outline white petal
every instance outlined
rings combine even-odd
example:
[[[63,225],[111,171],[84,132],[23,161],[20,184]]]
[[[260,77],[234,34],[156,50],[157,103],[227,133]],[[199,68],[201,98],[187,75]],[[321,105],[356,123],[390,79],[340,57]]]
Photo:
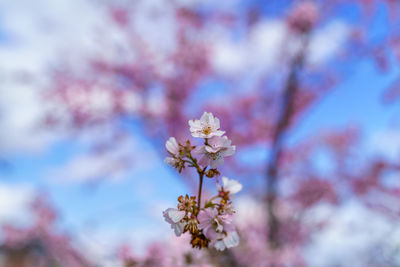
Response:
[[[216,183],[217,190],[220,191],[222,190],[222,186],[218,183]]]
[[[228,248],[234,247],[238,245],[239,243],[239,237],[236,231],[232,232],[228,232],[227,236],[223,239],[225,246]]]
[[[201,138],[205,138],[205,135],[199,131],[192,131],[191,133],[193,137]]]
[[[198,160],[198,163],[199,165],[204,167],[209,165],[211,161],[206,155],[202,155]]]
[[[230,156],[234,154],[235,152],[236,147],[234,146],[229,146],[226,150],[222,150],[221,153],[224,156]]]
[[[216,222],[217,226],[215,230],[218,232],[222,232],[223,228],[223,225],[219,223],[219,221],[215,219],[213,220]]]
[[[175,235],[179,237],[183,232],[185,224],[183,223],[175,223],[177,224],[172,224],[171,227],[172,228],[174,229]]]
[[[174,137],[170,137],[167,141],[165,145],[165,146],[167,150],[168,151],[173,154],[176,155],[179,153],[179,147],[177,142],[175,138]]]
[[[192,154],[196,157],[202,156],[206,153],[205,146],[197,146],[192,152]]]
[[[224,131],[219,130],[214,132],[214,136],[221,136],[226,132]]]
[[[210,165],[212,169],[214,169],[222,165],[223,165],[224,161],[223,157],[217,157],[216,160],[212,160]]]
[[[219,129],[220,127],[220,121],[216,116],[214,119],[214,125],[215,129]]]
[[[174,166],[176,162],[176,159],[175,159],[171,157],[166,157],[164,160],[164,162],[172,166]]]
[[[172,208],[170,208],[164,211],[163,212],[163,216],[166,222],[170,223],[168,224],[173,224],[173,223],[168,214],[168,211]]]
[[[183,219],[185,215],[185,211],[181,211],[176,209],[169,209],[167,212],[169,217],[174,223],[178,223],[181,219]]]
[[[209,145],[213,147],[222,147],[223,141],[223,137],[214,136],[208,140]]]
[[[224,188],[225,190],[230,192],[230,194],[234,194],[242,190],[242,186],[238,181],[234,180],[229,180],[226,184],[226,186],[224,182]]]
[[[224,176],[222,178],[222,187],[225,188],[226,188],[230,180],[228,180],[230,179]]]
[[[229,140],[227,136],[224,136],[221,138],[220,139],[221,146],[227,147],[231,145],[231,140]]]
[[[204,112],[200,119],[201,122],[207,124],[209,124],[210,120],[210,116],[211,118],[213,117],[212,113],[210,113]]]
[[[205,145],[205,150],[209,153],[216,153],[222,148],[220,147],[212,147],[208,145],[206,147]]]
[[[223,241],[221,240],[219,240],[215,242],[214,246],[217,250],[222,251],[225,249],[225,245]]]
[[[201,124],[199,120],[189,120],[189,124],[191,131],[201,130],[202,129]]]

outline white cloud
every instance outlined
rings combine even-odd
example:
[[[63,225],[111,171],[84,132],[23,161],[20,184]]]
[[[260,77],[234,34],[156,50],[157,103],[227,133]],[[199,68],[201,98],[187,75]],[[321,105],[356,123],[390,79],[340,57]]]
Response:
[[[93,229],[87,229],[78,234],[77,237],[79,244],[85,251],[85,255],[91,262],[101,264],[101,266],[112,267],[123,266],[120,260],[118,259],[117,252],[122,241],[121,236],[116,236],[114,233],[105,231],[93,231]]]
[[[147,250],[148,246],[156,244],[164,245],[165,253],[164,260],[171,260],[172,257],[177,257],[172,266],[183,266],[176,261],[180,262],[184,259],[183,255],[188,252],[193,252],[193,251],[190,245],[190,235],[184,235],[180,237],[176,237],[170,230],[171,230],[164,221],[161,227],[147,226],[141,226],[139,232],[136,227],[130,230],[120,231],[117,229],[105,229],[93,231],[91,228],[81,232],[78,236],[79,243],[86,253],[85,255],[93,262],[102,266],[113,267],[122,266],[121,262],[118,258],[118,251],[121,247],[121,245],[129,246],[131,249],[134,256],[140,260],[147,256],[155,256],[153,255],[149,255]]]
[[[87,56],[100,57],[105,60],[132,61],[135,57],[135,53],[132,49],[131,36],[122,33],[108,20],[106,4],[80,0],[74,1],[68,1],[38,0],[33,2],[28,0],[22,1],[5,0],[0,2],[0,9],[7,11],[1,14],[2,19],[1,30],[6,33],[7,39],[0,43],[0,58],[2,63],[0,67],[1,82],[0,87],[0,126],[2,130],[0,136],[0,152],[4,155],[32,152],[42,152],[56,142],[64,138],[64,134],[41,126],[50,109],[53,116],[56,112],[58,118],[69,120],[64,106],[60,103],[50,104],[42,98],[46,88],[50,88],[51,82],[47,72],[48,68],[60,60],[68,63],[73,71],[82,74],[85,69]],[[137,31],[149,44],[147,52],[154,53],[155,60],[154,64],[161,67],[160,72],[167,73],[169,68],[164,62],[163,55],[174,47],[175,36],[174,15],[171,5],[166,1],[153,0],[149,1],[137,1],[132,7]],[[82,99],[82,95],[75,94],[76,101],[85,101],[81,107],[86,107],[99,118],[106,117],[111,113],[113,108],[109,91],[99,89]],[[134,112],[141,106],[141,99],[127,94],[127,98],[121,101],[123,106]],[[17,80],[17,73],[30,73],[31,80],[24,83]],[[154,98],[149,104],[158,106],[155,110],[160,111],[160,102]]]
[[[96,153],[96,152],[88,154],[79,154],[71,158],[66,162],[61,165],[48,170],[45,175],[49,181],[66,183],[83,182],[88,182],[106,178],[109,180],[117,180],[125,178],[128,176],[129,167],[135,162],[133,162],[135,147],[134,142],[130,139],[124,139],[119,142],[115,142],[108,148],[103,151]],[[93,138],[93,132],[89,135]]]
[[[5,87],[0,88],[1,108],[0,126],[6,130],[1,139],[6,141],[0,144],[2,152],[40,151],[57,141],[60,134],[36,128],[46,111],[38,87],[46,87],[47,78],[46,69],[63,55],[62,59],[69,62],[73,70],[83,73],[85,56],[89,55],[100,56],[107,60],[132,61],[135,57],[129,37],[118,31],[107,18],[105,4],[80,0],[68,1],[38,0],[33,2],[28,0],[22,1],[5,0],[0,3],[0,8],[7,11],[2,14],[2,25],[10,40],[0,44],[1,71],[6,80],[10,80],[15,71],[26,70],[33,74],[40,83],[22,85],[10,82],[1,84]],[[209,39],[214,44],[212,60],[215,71],[225,75],[234,75],[248,71],[259,74],[273,70],[279,62],[282,44],[286,43],[287,29],[283,20],[263,20],[253,26],[245,39],[233,41],[229,36],[229,30],[211,26]],[[176,48],[176,21],[173,8],[168,1],[158,0],[140,0],[130,6],[133,16],[135,30],[146,43],[146,53],[151,54],[154,59],[153,63],[164,76],[171,72],[173,67],[167,64],[166,56]],[[334,56],[343,44],[348,34],[348,26],[339,21],[333,21],[317,31],[311,42],[310,64],[318,64]],[[218,10],[231,10],[237,7],[238,0],[216,4],[212,1],[183,0],[178,2],[182,5],[203,5]],[[107,114],[111,110],[109,97],[106,92],[95,91],[99,93],[95,98],[91,98],[95,109],[100,110],[100,114]],[[159,107],[159,101],[153,98],[150,104]],[[296,45],[291,45],[291,49],[295,49]]]
[[[398,160],[400,155],[400,131],[395,129],[386,129],[388,130],[383,130],[372,133],[367,141],[367,148],[371,153],[375,153],[381,156],[385,157],[389,159]]]
[[[52,144],[62,138],[59,132],[55,132],[43,126],[43,122],[50,107],[43,97],[45,92],[44,88],[48,88],[46,70],[50,64],[60,57],[60,52],[70,49],[72,55],[74,44],[79,44],[80,48],[92,48],[94,42],[88,33],[92,30],[101,18],[97,15],[100,11],[85,1],[53,1],[49,0],[27,1],[19,1],[5,0],[0,3],[0,9],[5,10],[2,14],[2,31],[6,32],[7,39],[0,43],[1,72],[0,97],[0,126],[2,130],[0,136],[0,151],[4,155],[32,152],[42,152]],[[21,73],[29,73],[29,80],[23,81],[17,79]],[[101,96],[95,98],[100,101]],[[60,114],[64,112],[58,108]]]
[[[317,30],[312,37],[310,43],[310,52],[308,59],[308,63],[313,64],[320,64],[328,60],[337,55],[340,50],[344,45],[350,34],[350,30],[348,25],[341,21],[336,20],[329,23],[320,29]]]
[[[0,87],[0,127],[3,131],[0,131],[0,151],[2,155],[7,155],[30,152],[40,152],[57,139],[57,134],[44,127],[43,123],[46,110],[46,105],[41,97],[42,91],[29,86],[3,83],[4,87]]]
[[[242,196],[234,201],[235,209],[237,211],[235,216],[235,220],[239,227],[247,227],[254,224],[258,225],[262,225],[266,218],[265,213],[265,208],[262,202],[248,196]]]
[[[212,41],[214,41],[212,61],[214,69],[218,72],[224,75],[234,75],[239,73],[251,71],[259,74],[276,71],[276,67],[281,66],[285,55],[293,55],[299,48],[299,41],[295,38],[290,38],[290,34],[284,20],[264,20],[254,25],[246,36],[246,39],[233,40],[226,34],[220,34],[219,39],[214,33]],[[338,53],[343,46],[349,34],[349,26],[340,21],[332,21],[314,33],[310,42],[308,59],[308,63],[315,65],[322,64],[330,59]]]
[[[176,35],[177,29],[174,6],[167,1],[159,0],[139,0],[134,3],[132,16],[134,21],[133,24],[140,37],[150,46],[145,49],[151,49],[151,52],[156,54],[172,52],[176,46]]]
[[[214,55],[212,58],[213,63],[213,67],[219,72],[223,74],[229,74],[236,73],[242,70],[243,66],[247,59],[246,47],[242,44],[236,44],[227,40],[221,40],[214,45],[213,50]]]
[[[72,50],[73,46],[79,44],[79,48],[92,48],[95,42],[90,33],[101,23],[101,19],[99,6],[85,1],[53,1],[49,0],[25,1],[18,1],[6,0],[1,2],[0,7],[8,12],[2,13],[3,29],[11,39],[6,42],[12,45],[0,45],[0,57],[6,57],[3,66],[19,70],[22,68],[35,73],[40,73],[52,61],[60,56],[60,51],[67,49]]]
[[[222,34],[219,32],[220,37],[213,40],[212,61],[214,69],[218,72],[224,75],[234,75],[249,70],[260,72],[269,70],[277,61],[282,43],[286,33],[285,25],[282,21],[276,20],[266,20],[255,25],[250,31],[247,39],[237,40],[233,40],[226,34]]]
[[[369,266],[371,259],[376,265],[379,261],[388,260],[392,255],[400,244],[400,228],[398,224],[390,218],[372,210],[356,200],[351,200],[340,206],[336,207],[325,204],[319,205],[314,208],[309,215],[313,221],[323,221],[328,220],[327,224],[318,232],[314,235],[311,243],[306,249],[306,256],[309,266],[313,267],[346,266],[352,266],[356,267]],[[377,255],[370,255],[374,250]],[[400,258],[397,258],[398,264],[400,263]]]
[[[204,0],[176,0],[176,1],[179,5],[189,7],[198,6],[212,8],[213,10],[217,10],[234,11],[235,8],[237,8],[240,1],[236,0],[222,1]]]
[[[282,53],[281,48],[284,43],[287,33],[287,29],[284,21],[280,20],[270,20],[268,21],[263,21],[257,24],[251,29],[248,41],[249,59],[253,65],[263,65],[269,69],[278,62],[276,62],[280,57]]]
[[[35,196],[35,190],[31,186],[23,184],[10,184],[0,183],[0,224],[8,223],[17,224],[23,224],[27,223],[30,218],[30,205]]]
[[[43,175],[49,183],[82,183],[91,182],[103,179],[110,181],[117,181],[125,179],[131,175],[133,171],[139,172],[153,169],[155,164],[159,164],[159,155],[152,149],[148,143],[143,143],[139,137],[135,139],[135,136],[125,135],[116,136],[112,125],[104,126],[95,128],[89,130],[83,131],[75,143],[80,145],[81,149],[77,153],[58,165],[46,169]],[[91,145],[94,139],[101,145],[100,149],[95,150],[91,149]],[[153,189],[151,184],[143,183],[144,188],[150,192]]]

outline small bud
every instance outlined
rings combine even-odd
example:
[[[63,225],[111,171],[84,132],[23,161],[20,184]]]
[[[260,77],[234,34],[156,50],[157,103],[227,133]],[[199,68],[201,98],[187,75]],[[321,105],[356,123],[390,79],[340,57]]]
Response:
[[[192,234],[191,244],[193,248],[199,248],[199,249],[203,248],[207,248],[208,246],[209,241],[205,236],[204,234],[198,232],[197,234]]]
[[[194,234],[198,232],[198,222],[196,218],[194,217],[188,220],[186,226],[185,224],[184,230],[185,232],[188,231],[192,234]]]
[[[164,161],[168,164],[177,169],[180,174],[182,170],[183,169],[185,168],[185,163],[181,158],[173,157],[166,157]]]
[[[179,173],[183,172],[182,171],[183,168],[184,170],[185,166],[184,161],[180,159],[179,162],[176,167],[177,168]]]
[[[178,197],[178,202],[179,202],[178,206],[177,206],[179,210],[181,210],[185,211],[190,212],[192,209],[196,204],[196,197],[194,196],[189,197],[186,193],[185,197],[181,196]]]
[[[178,145],[180,146],[180,150],[179,150],[182,156],[185,155],[187,155],[191,153],[191,152],[195,147],[194,145],[193,147],[188,139],[185,144],[186,145]]]
[[[220,174],[220,172],[216,169],[212,169],[208,170],[205,174],[208,178],[213,178],[215,176],[219,176]]]

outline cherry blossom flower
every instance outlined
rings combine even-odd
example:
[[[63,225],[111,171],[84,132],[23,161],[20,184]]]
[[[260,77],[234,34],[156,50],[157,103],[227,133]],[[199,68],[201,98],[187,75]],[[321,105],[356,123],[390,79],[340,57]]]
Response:
[[[184,211],[190,212],[192,208],[196,205],[196,197],[194,196],[189,197],[187,193],[185,197],[182,196],[178,197],[178,202],[179,202],[178,206],[177,206],[179,210]]]
[[[174,167],[179,163],[179,160],[171,157],[166,157],[164,160],[164,162]]]
[[[185,223],[181,221],[185,216],[185,211],[181,211],[177,209],[169,208],[163,212],[163,215],[166,221],[171,224],[171,227],[174,231],[176,235],[176,236],[180,236],[183,232],[184,231]]]
[[[190,131],[193,137],[208,138],[210,138],[216,136],[222,136],[225,132],[217,129],[221,128],[220,127],[220,122],[218,118],[214,117],[212,113],[210,113],[204,112],[200,120],[189,120]]]
[[[166,148],[169,153],[174,156],[178,157],[179,155],[179,146],[175,138],[174,137],[170,137],[167,141],[165,145]]]
[[[199,164],[203,166],[210,165],[213,170],[224,163],[224,157],[233,155],[237,147],[231,145],[231,141],[225,136],[221,137],[219,136],[215,136],[209,139],[207,145],[197,147],[193,150],[193,154],[199,157]]]
[[[184,163],[182,159],[180,158],[166,157],[164,160],[164,162],[177,169],[178,169],[179,173],[181,172],[184,167]]]
[[[318,19],[319,15],[319,11],[317,7],[314,2],[308,1],[304,1],[299,3],[289,15],[288,20],[289,28],[296,32],[300,32],[304,33],[310,31],[311,29],[315,24]]]
[[[232,231],[224,234],[221,234],[221,237],[212,243],[216,249],[222,251],[226,248],[231,248],[239,245],[239,237],[236,231]]]
[[[218,191],[221,193],[235,194],[242,190],[242,186],[237,180],[233,180],[223,176],[221,182],[216,184],[217,186]]]
[[[180,173],[183,168],[184,168],[184,163],[180,156],[180,149],[179,145],[174,137],[170,137],[167,141],[165,145],[166,148],[168,152],[172,157],[166,157],[164,160],[164,162],[179,170]]]
[[[208,208],[200,211],[198,216],[199,224],[199,229],[202,229],[205,236],[211,240],[214,240],[218,238],[220,233],[224,231],[234,231],[234,226],[232,223],[232,216],[227,214],[219,215],[217,209]]]
[[[223,250],[226,248],[237,246],[239,242],[239,238],[235,230],[235,228],[232,222],[233,218],[231,214],[218,214],[217,209],[208,208],[201,211],[198,216],[199,223],[198,227],[203,230],[204,235],[210,240],[212,245],[218,250]]]

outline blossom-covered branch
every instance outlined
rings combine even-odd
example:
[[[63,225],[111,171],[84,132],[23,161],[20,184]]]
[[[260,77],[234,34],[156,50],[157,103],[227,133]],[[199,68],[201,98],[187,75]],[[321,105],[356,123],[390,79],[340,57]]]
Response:
[[[224,157],[233,155],[235,151],[236,147],[232,145],[228,137],[224,136],[225,132],[220,130],[220,121],[210,113],[205,112],[199,120],[189,120],[191,135],[198,138],[204,138],[204,144],[199,146],[195,146],[188,140],[183,144],[178,143],[174,137],[169,138],[166,143],[166,148],[170,156],[165,158],[165,162],[175,168],[181,173],[182,169],[187,167],[191,167],[195,169],[199,177],[199,184],[197,200],[195,196],[179,196],[177,208],[169,208],[163,212],[165,220],[169,223],[177,236],[187,232],[191,233],[191,244],[193,248],[206,248],[210,246],[220,250],[237,246],[239,243],[239,237],[237,232],[233,223],[233,217],[234,211],[230,197],[242,189],[242,185],[237,180],[231,180],[226,177],[222,177],[216,184],[219,193],[206,201],[203,206],[201,200],[203,180],[204,176],[210,178],[217,177],[221,174],[217,168],[224,163]]]

